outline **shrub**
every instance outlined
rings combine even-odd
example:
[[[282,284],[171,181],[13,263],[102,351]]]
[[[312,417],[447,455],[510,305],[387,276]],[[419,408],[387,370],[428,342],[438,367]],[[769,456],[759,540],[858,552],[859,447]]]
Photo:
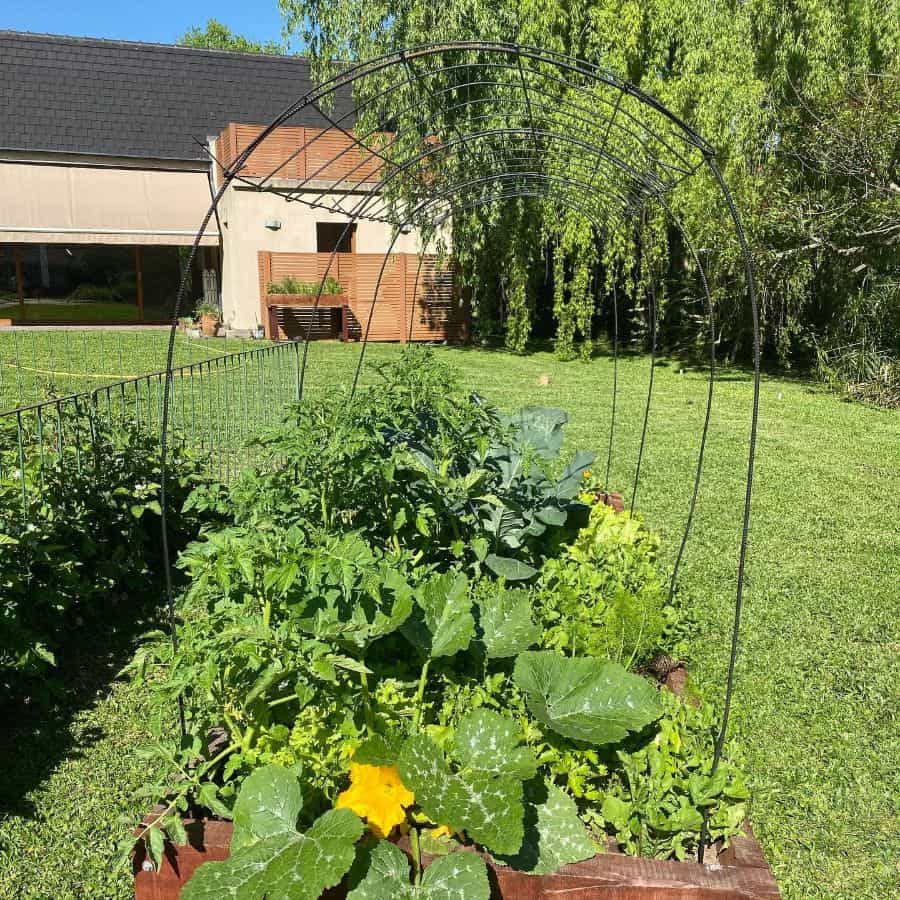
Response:
[[[122,288],[105,285],[95,285],[87,283],[82,283],[73,289],[69,294],[67,299],[81,301],[108,302],[121,302],[125,299]]]
[[[25,506],[16,451],[3,451],[0,485],[0,673],[36,674],[53,662],[53,651],[66,642],[67,633],[99,620],[120,595],[137,605],[143,597],[159,598],[161,560],[159,533],[159,452],[157,439],[131,426],[109,428],[82,406],[62,412],[59,422],[64,431],[63,454],[56,454],[46,436],[43,466],[37,448],[25,445]],[[172,552],[177,554],[198,531],[197,513],[182,515],[180,510],[189,492],[200,480],[197,460],[176,447],[171,455],[169,484]],[[4,445],[16,447],[14,428]]]
[[[288,275],[279,282],[270,282],[267,286],[267,294],[277,294],[316,295],[319,293],[320,282],[300,282],[292,276]],[[333,276],[328,275],[323,282],[321,294],[326,295],[337,295],[343,293],[343,287]]]

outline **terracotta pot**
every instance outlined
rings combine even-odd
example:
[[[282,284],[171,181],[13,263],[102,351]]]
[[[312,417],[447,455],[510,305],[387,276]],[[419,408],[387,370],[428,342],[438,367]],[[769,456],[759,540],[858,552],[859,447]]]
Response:
[[[594,498],[595,502],[604,504],[613,508],[618,513],[624,512],[624,501],[621,492],[607,492],[594,490],[590,492]]]
[[[207,314],[201,315],[201,328],[202,334],[206,337],[214,337],[217,333],[219,325],[219,319],[217,315]]]
[[[600,897],[620,900],[774,900],[780,897],[777,885],[751,829],[747,824],[744,834],[734,838],[731,847],[717,855],[714,847],[709,850],[706,863],[648,860],[626,856],[613,849],[588,860],[564,867],[553,875],[531,876],[496,864],[486,855],[492,900],[548,900],[562,896],[587,899]],[[185,847],[168,844],[160,871],[144,871],[146,859],[142,843],[134,855],[135,900],[177,900],[183,885],[202,862],[227,859],[233,825],[226,820],[185,820],[189,841]],[[322,900],[343,900],[347,894],[347,885],[339,885],[324,894]]]

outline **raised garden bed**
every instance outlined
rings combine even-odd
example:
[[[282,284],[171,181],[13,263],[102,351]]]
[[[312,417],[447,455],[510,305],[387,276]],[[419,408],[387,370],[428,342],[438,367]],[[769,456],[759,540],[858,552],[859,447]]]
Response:
[[[266,327],[268,331],[267,337],[274,339],[291,339],[305,336],[305,329],[299,328],[295,334],[279,321],[279,310],[340,310],[339,336],[343,342],[349,341],[350,319],[349,300],[347,294],[310,294],[270,293],[265,296],[267,312]]]
[[[253,491],[240,484],[229,492],[232,526],[209,530],[179,561],[192,583],[179,604],[182,638],[174,652],[166,636],[154,636],[131,666],[140,679],[155,671],[174,671],[176,678],[150,687],[160,710],[182,698],[187,729],[177,746],[169,734],[153,750],[166,769],[140,792],[167,803],[138,833],[136,896],[213,900],[273,896],[307,900],[346,895],[355,900],[447,896],[475,899],[609,894],[620,897],[776,897],[778,891],[754,841],[742,831],[749,794],[741,771],[726,757],[713,756],[716,710],[683,682],[690,630],[657,555],[660,537],[591,471],[596,455],[584,450],[562,457],[564,410],[530,406],[505,416],[476,394],[466,393],[428,351],[409,347],[396,362],[375,367],[380,380],[349,403],[343,394],[308,402],[268,440],[276,464],[252,472]],[[180,816],[197,809],[235,821],[231,841],[223,821],[184,823]],[[694,859],[704,834],[711,839],[706,863],[665,861]],[[409,849],[394,841],[408,834]]]
[[[611,845],[608,852],[576,864],[565,866],[554,875],[529,875],[495,863],[486,855],[492,900],[538,900],[561,897],[609,897],[618,900],[697,900],[735,898],[750,900],[774,900],[781,895],[752,830],[746,825],[745,834],[736,836],[728,848],[717,855],[712,847],[705,863],[650,860],[626,856]],[[226,860],[233,829],[232,822],[211,819],[185,821],[189,843],[182,847],[167,842],[164,860],[158,872],[148,861],[142,843],[134,856],[135,900],[178,900],[181,889],[202,862]],[[324,893],[323,900],[343,900],[348,890],[341,885]]]

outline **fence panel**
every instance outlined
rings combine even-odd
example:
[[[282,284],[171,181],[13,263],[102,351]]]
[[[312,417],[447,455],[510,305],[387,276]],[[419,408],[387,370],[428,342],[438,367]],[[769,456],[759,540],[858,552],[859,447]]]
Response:
[[[278,422],[286,406],[297,398],[301,346],[296,343],[283,342],[227,355],[220,355],[174,368],[169,399],[169,441],[172,446],[182,445],[200,453],[211,474],[224,481],[232,480],[253,458],[251,439]],[[92,450],[100,428],[132,425],[159,439],[163,417],[165,371],[157,371],[20,407],[0,415],[0,483],[15,484],[25,512],[42,487],[45,472],[50,465],[79,471],[92,464]]]

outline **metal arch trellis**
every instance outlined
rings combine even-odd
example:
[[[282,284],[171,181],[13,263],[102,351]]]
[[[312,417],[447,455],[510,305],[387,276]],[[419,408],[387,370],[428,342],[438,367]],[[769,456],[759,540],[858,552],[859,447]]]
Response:
[[[552,202],[584,217],[596,234],[604,231],[613,217],[633,219],[656,203],[681,235],[697,271],[709,322],[710,361],[707,400],[690,503],[669,589],[674,592],[691,527],[701,481],[716,374],[714,305],[699,254],[665,197],[682,180],[705,172],[712,178],[726,208],[742,257],[753,332],[753,397],[730,648],[722,714],[714,750],[713,773],[720,763],[732,704],[744,593],[760,390],[760,345],[756,288],[749,251],[738,211],[716,163],[714,147],[659,101],[605,69],[560,53],[509,43],[478,41],[451,41],[407,48],[346,67],[295,101],[254,137],[229,165],[222,167],[222,180],[201,223],[184,270],[188,274],[202,236],[228,188],[235,182],[347,217],[344,237],[360,219],[387,222],[395,229],[379,271],[352,385],[356,390],[381,283],[395,243],[404,229],[417,228],[425,236],[415,277],[417,286],[426,247],[444,223],[477,207],[527,199]],[[162,544],[171,636],[177,648],[167,517],[166,469],[176,321],[189,286],[186,273],[177,297],[168,344],[160,433]],[[254,152],[278,129],[306,109],[313,109],[328,123],[260,177],[242,173]],[[287,190],[275,182],[287,164],[334,129],[351,142]],[[651,370],[631,499],[633,509],[638,487],[652,401],[658,311],[650,277]],[[358,163],[323,191],[312,182],[353,148],[379,161],[373,170]],[[616,411],[619,313],[613,280],[614,369],[607,474],[612,463]],[[301,398],[308,359],[310,323],[298,361],[297,396]],[[342,91],[355,97],[349,110],[336,117],[324,109]],[[379,120],[360,136],[354,126],[367,117]],[[704,821],[698,854],[701,863],[709,834]],[[479,163],[479,177],[461,177],[475,160]],[[317,308],[324,288],[324,275],[313,308]],[[429,84],[440,76],[450,84]],[[444,167],[451,177],[441,182]]]

